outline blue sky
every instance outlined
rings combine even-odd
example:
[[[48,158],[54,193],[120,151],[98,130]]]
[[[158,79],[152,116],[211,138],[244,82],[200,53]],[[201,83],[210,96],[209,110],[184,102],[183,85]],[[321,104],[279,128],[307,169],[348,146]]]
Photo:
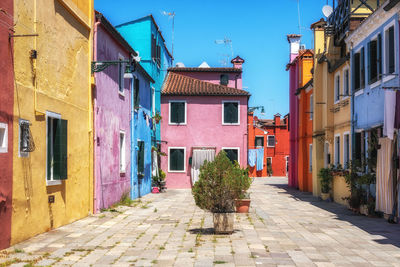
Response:
[[[229,47],[222,44],[216,44],[214,40],[220,40],[227,36],[232,42],[234,56],[239,55],[245,59],[243,79],[243,85],[252,95],[248,106],[265,106],[265,118],[270,118],[277,113],[284,115],[289,112],[288,97],[288,74],[285,69],[289,56],[289,48],[286,38],[286,34],[299,33],[298,12],[297,0],[252,0],[248,1],[230,0],[212,0],[194,1],[172,0],[144,0],[140,1],[126,0],[94,0],[96,10],[101,11],[112,24],[116,25],[145,16],[151,13],[160,27],[169,49],[171,49],[172,31],[172,21],[162,14],[162,11],[176,12],[175,20],[174,63],[182,62],[189,67],[195,67],[206,61],[210,66],[221,67],[223,60],[232,53]],[[309,25],[323,17],[321,10],[327,0],[300,0],[300,10],[302,42],[308,48],[312,48],[312,32]]]

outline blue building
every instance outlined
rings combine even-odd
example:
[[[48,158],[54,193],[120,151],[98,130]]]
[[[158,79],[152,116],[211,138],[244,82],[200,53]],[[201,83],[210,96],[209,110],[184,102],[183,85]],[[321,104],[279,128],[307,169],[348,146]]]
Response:
[[[160,112],[161,94],[161,88],[168,69],[172,64],[173,57],[168,50],[165,44],[165,40],[162,35],[161,32],[152,15],[148,15],[148,16],[135,20],[116,26],[117,29],[127,41],[139,54],[141,58],[141,64],[150,75],[155,82],[151,90],[152,93],[151,98],[151,114],[153,115]],[[156,123],[156,127],[152,133],[152,142],[153,146],[157,146],[160,142],[160,125]]]

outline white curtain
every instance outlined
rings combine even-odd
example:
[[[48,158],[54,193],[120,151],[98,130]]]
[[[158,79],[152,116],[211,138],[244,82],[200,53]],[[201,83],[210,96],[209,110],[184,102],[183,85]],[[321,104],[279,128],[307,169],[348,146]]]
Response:
[[[192,159],[191,176],[192,184],[193,186],[196,181],[198,181],[200,172],[200,168],[204,163],[204,161],[208,161],[210,162],[214,160],[215,156],[215,150],[213,149],[194,149],[193,152]]]
[[[158,176],[159,174],[158,165],[158,161],[157,152],[155,151],[153,151],[152,156],[152,176]]]
[[[388,138],[379,138],[380,149],[378,151],[377,160],[376,183],[376,210],[381,211],[387,214],[391,214],[393,206],[394,199],[393,198],[393,190],[392,167],[392,141]]]

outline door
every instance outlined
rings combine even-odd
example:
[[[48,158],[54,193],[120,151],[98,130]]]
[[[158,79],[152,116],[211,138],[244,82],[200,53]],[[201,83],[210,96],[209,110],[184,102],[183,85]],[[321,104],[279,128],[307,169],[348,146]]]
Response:
[[[200,172],[200,168],[204,163],[206,161],[213,161],[215,157],[215,149],[209,149],[203,148],[205,149],[193,149],[192,159],[191,170],[191,181],[193,186],[196,181],[198,181]]]

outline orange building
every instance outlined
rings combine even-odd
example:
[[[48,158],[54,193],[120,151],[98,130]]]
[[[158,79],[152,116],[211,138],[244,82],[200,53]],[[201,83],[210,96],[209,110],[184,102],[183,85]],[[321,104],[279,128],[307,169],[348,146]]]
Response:
[[[264,148],[264,160],[263,169],[259,171],[256,170],[256,166],[252,167],[249,166],[249,176],[254,177],[281,176],[287,176],[289,155],[289,128],[288,130],[289,115],[286,115],[281,121],[281,115],[279,114],[274,115],[274,120],[267,120],[259,119],[255,116],[253,116],[253,112],[248,112],[248,149],[253,149]]]
[[[313,82],[312,78],[313,58],[313,50],[301,50],[298,57],[294,60],[297,60],[299,66],[298,70],[299,84],[296,94],[298,98],[299,107],[298,114],[299,118],[298,131],[298,165],[297,163],[298,171],[298,186],[301,191],[312,192],[313,188],[312,181],[312,145],[313,137],[312,139],[313,131]]]

